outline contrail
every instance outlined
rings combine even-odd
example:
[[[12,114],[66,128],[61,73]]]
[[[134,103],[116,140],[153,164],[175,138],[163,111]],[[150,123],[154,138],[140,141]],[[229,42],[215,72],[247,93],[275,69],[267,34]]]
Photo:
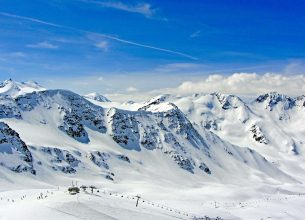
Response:
[[[147,48],[151,49],[165,52],[175,54],[186,57],[187,58],[194,60],[198,60],[198,58],[192,56],[187,54],[176,51],[174,51],[167,49],[157,47],[148,45],[135,42],[130,41],[115,37],[108,35],[102,34],[98,34],[106,38],[108,38],[120,42],[136,46]]]
[[[194,60],[198,60],[198,58],[192,56],[178,51],[175,51],[163,48],[157,47],[150,45],[140,43],[127,40],[116,37],[110,35],[94,32],[84,30],[71,27],[63,25],[53,23],[30,17],[22,16],[4,12],[0,12],[1,17],[2,16],[19,19],[41,24],[50,26],[58,28],[68,29],[84,33],[89,33],[99,35],[105,38],[106,38],[117,41],[122,43],[131,45],[150,49],[168,53],[173,54],[174,54]]]
[[[21,16],[17,15],[4,12],[0,12],[0,15],[7,17],[19,19],[33,22],[46,25],[60,28],[64,28],[64,26],[48,22],[33,18],[29,17]]]

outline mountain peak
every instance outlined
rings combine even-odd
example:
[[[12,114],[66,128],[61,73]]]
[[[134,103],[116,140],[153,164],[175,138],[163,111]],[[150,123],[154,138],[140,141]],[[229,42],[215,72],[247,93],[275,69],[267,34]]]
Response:
[[[305,107],[305,95],[302,95],[297,97],[296,96],[295,101],[296,105],[300,107]]]
[[[284,107],[284,109],[288,109],[293,107],[295,104],[295,100],[292,98],[286,95],[278,93],[279,92],[270,92],[263,95],[260,95],[256,100],[256,102],[261,103],[266,103],[266,108],[269,108],[270,111],[272,111],[273,107],[280,103],[283,103]]]
[[[217,99],[222,106],[223,109],[225,110],[233,108],[237,108],[246,104],[237,96],[233,95],[227,95],[215,92],[215,93],[210,94],[213,96],[216,96]]]
[[[268,99],[271,100],[275,100],[282,101],[287,99],[291,99],[290,97],[284,94],[282,94],[274,91],[272,92],[271,92],[261,95],[256,99],[257,101],[262,102]]]
[[[0,88],[3,88],[10,85],[15,84],[13,80],[10,78],[4,81],[0,84]]]
[[[0,95],[8,95],[14,98],[18,96],[22,95],[36,91],[39,91],[46,90],[36,82],[32,81],[26,82],[19,82],[15,81],[10,78],[11,79],[6,80],[0,84]]]
[[[177,106],[172,103],[167,101],[171,96],[172,95],[166,94],[162,95],[160,95],[155,97],[144,103],[142,107],[137,110],[140,110],[156,112],[160,112],[169,111],[169,110],[177,108]]]
[[[169,98],[170,98],[171,95],[169,94],[162,94],[164,95],[159,95],[155,97],[152,98],[144,103],[145,107],[147,105],[155,104],[158,104],[164,102]]]
[[[90,93],[84,96],[85,98],[101,102],[111,102],[108,98],[96,92],[92,92],[94,93]]]

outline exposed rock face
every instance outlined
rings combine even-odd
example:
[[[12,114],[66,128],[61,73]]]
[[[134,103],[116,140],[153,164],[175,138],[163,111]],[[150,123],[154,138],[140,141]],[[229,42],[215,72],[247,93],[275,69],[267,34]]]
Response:
[[[177,163],[179,167],[183,169],[192,173],[194,173],[194,162],[193,162],[189,159],[185,157],[174,151],[165,151],[164,153],[169,155],[174,161],[175,162]]]
[[[236,96],[232,95],[226,95],[219,93],[213,93],[210,95],[215,95],[220,103],[221,103],[222,107],[222,109],[226,110],[231,109],[237,108],[241,106],[241,104],[243,104],[242,100]]]
[[[175,106],[172,109],[163,113],[163,118],[165,118],[165,120],[161,120],[163,124],[167,125],[169,132],[170,130],[176,134],[180,135],[186,139],[193,147],[198,148],[203,148],[207,150],[208,146],[205,142],[202,137],[198,132],[193,126],[192,124],[186,117],[178,108],[179,107]]]
[[[203,162],[201,162],[199,166],[199,168],[205,172],[205,173],[210,174],[211,174],[211,172],[207,165]]]
[[[89,157],[92,162],[99,167],[106,168],[104,169],[109,169],[109,166],[106,161],[110,158],[110,155],[109,154],[97,151],[95,152],[91,152]]]
[[[295,100],[296,106],[301,107],[305,107],[305,95],[301,95],[303,96],[298,96]]]
[[[68,151],[57,148],[47,147],[42,147],[41,150],[44,154],[45,152],[47,154],[44,156],[48,157],[48,159],[51,165],[52,169],[56,171],[59,170],[63,172],[63,173],[67,173],[71,174],[72,173],[76,173],[76,169],[81,161],[79,160]]]
[[[140,139],[138,124],[138,122],[135,117],[135,116],[136,115],[131,112],[115,109],[110,109],[108,113],[109,119],[109,123],[111,127],[110,135],[112,136],[113,140],[121,146],[127,149],[135,150],[140,151],[139,139]]]
[[[266,105],[265,104],[265,108],[271,111],[273,110],[275,106],[279,103],[283,103],[283,109],[286,110],[290,109],[295,106],[295,99],[292,98],[286,95],[280,94],[275,92],[271,92],[260,96],[256,99],[256,101],[262,103],[263,101]]]
[[[0,118],[15,118],[20,119],[22,118],[21,113],[13,98],[7,95],[0,95]]]
[[[167,94],[168,95],[162,95],[155,97],[144,103],[143,107],[142,107],[137,110],[141,111],[145,111],[149,109],[150,107],[159,105],[159,104],[164,102],[171,96]]]
[[[130,157],[128,157],[124,155],[117,155],[117,158],[123,161],[130,163],[131,162],[129,158]]]
[[[268,140],[263,133],[259,126],[254,124],[254,125],[251,126],[250,131],[252,132],[254,140],[260,143],[267,144],[268,144]]]
[[[40,106],[48,110],[57,109],[58,113],[62,115],[62,123],[57,127],[71,137],[81,142],[86,143],[90,141],[88,137],[87,131],[85,130],[85,126],[102,133],[106,133],[106,128],[104,122],[104,109],[91,103],[77,94],[68,91],[62,90],[46,90],[48,91],[35,92],[21,96],[18,96],[15,101],[8,99],[6,101],[5,107],[2,114],[0,113],[0,117],[14,117],[20,119],[22,118],[22,112],[29,111],[33,111],[36,107]]]
[[[164,112],[150,112],[149,110],[161,103],[156,101],[151,103],[138,112],[123,111],[116,109],[111,109],[108,114],[110,118],[110,122],[112,129],[111,134],[114,140],[124,148],[140,151],[144,148],[148,150],[160,149],[164,154],[169,156],[178,166],[192,173],[195,165],[187,151],[183,146],[187,144],[193,146],[194,148],[201,149],[208,155],[208,147],[203,139],[197,131],[188,120],[185,116],[175,105],[171,104],[164,109],[168,110]]]
[[[1,165],[15,172],[29,172],[33,174],[37,174],[33,167],[33,158],[31,153],[29,150],[27,145],[20,139],[19,134],[12,129],[6,124],[0,121],[0,161]]]

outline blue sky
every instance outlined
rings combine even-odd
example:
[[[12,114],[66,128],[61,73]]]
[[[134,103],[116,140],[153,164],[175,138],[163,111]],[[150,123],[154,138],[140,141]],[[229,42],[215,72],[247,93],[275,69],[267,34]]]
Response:
[[[281,74],[304,74],[305,40],[305,1],[270,0],[266,1],[260,0],[166,0],[123,1],[109,0],[12,0],[8,1],[0,0],[0,80],[11,78],[21,81],[34,79],[50,87],[66,87],[83,92],[89,92],[88,83],[83,83],[86,78],[95,81],[95,87],[104,92],[122,91],[132,87],[140,87],[152,89],[159,87],[173,86],[189,79],[201,77],[216,73],[226,75],[236,72],[255,72],[259,74],[270,72]],[[152,78],[157,81],[152,83]]]

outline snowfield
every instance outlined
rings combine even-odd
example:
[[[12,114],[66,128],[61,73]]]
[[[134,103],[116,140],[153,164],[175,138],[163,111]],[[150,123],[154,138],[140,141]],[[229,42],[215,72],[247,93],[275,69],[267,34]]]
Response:
[[[1,201],[1,213],[5,213],[5,219],[20,219],[21,215],[25,219],[131,219],[141,219],[145,218],[150,219],[182,219],[191,216],[189,213],[183,212],[142,199],[138,202],[140,203],[136,208],[136,202],[137,198],[133,196],[125,196],[120,194],[102,191],[93,193],[83,192],[79,194],[72,196],[66,192],[61,190],[47,189],[42,190],[17,191],[5,193],[1,196],[6,201]],[[36,199],[42,193],[43,195],[43,199]],[[7,198],[15,198],[11,202],[7,201]],[[15,212],[16,208],[18,209],[18,213]],[[21,198],[16,198],[21,195]]]
[[[64,90],[47,90],[35,83],[20,83],[9,80],[0,85],[0,219],[145,219],[304,219],[303,209],[305,202],[305,158],[304,154],[305,134],[305,101],[304,96],[293,98],[275,92],[261,95],[248,104],[236,96],[216,93],[185,96],[161,95],[142,103],[116,103],[97,93],[93,93],[83,96]],[[93,185],[98,188],[92,193],[88,189],[75,195],[70,195],[67,190],[73,182],[79,185]],[[138,208],[136,206],[136,196],[140,196]]]
[[[65,188],[52,188],[32,189],[5,191],[0,193],[0,212],[1,219],[17,220],[22,219],[87,219],[91,220],[98,219],[206,219],[303,219],[303,210],[305,198],[305,194],[300,194],[279,189],[273,191],[270,189],[258,194],[255,191],[260,189],[231,186],[218,185],[216,186],[206,186],[202,188],[184,190],[170,189],[163,191],[156,191],[152,192],[151,189],[146,189],[145,196],[140,198],[138,207],[136,208],[137,194],[117,191],[107,188],[96,189],[92,195],[90,190],[74,195],[70,195]],[[44,199],[37,199],[42,193]],[[132,192],[136,190],[131,189]]]

